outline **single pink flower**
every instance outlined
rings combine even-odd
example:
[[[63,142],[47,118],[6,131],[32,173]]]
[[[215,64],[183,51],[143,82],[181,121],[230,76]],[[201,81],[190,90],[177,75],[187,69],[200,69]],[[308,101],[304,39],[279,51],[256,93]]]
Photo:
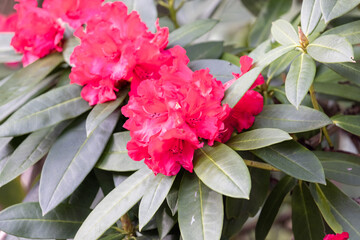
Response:
[[[329,234],[325,236],[323,240],[345,240],[349,239],[349,234],[346,232],[344,232],[339,234],[333,235],[335,234]]]

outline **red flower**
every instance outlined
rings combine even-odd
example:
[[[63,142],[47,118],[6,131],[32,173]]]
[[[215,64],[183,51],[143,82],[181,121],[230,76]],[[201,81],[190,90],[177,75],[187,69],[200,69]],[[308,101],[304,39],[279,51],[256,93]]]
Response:
[[[232,133],[236,128],[239,133],[244,129],[250,128],[254,122],[255,116],[261,112],[263,108],[263,98],[261,94],[253,90],[255,87],[264,83],[264,77],[260,74],[251,87],[244,95],[234,107],[231,111],[230,115],[224,120],[225,128],[222,130],[217,138],[218,141],[222,142],[226,142],[231,136]],[[240,58],[241,70],[241,74],[233,74],[235,78],[231,80],[224,85],[226,89],[234,82],[244,74],[250,70],[252,66],[253,59],[247,56],[243,56]]]
[[[329,234],[325,236],[323,240],[345,240],[349,239],[349,234],[346,232],[344,232],[339,234],[333,235],[335,234]]]
[[[99,13],[87,22],[86,30],[79,28],[74,34],[81,39],[81,45],[76,47],[71,57],[71,62],[74,66],[70,75],[71,83],[75,83],[84,86],[82,93],[82,97],[92,105],[116,99],[115,91],[121,86],[123,82],[132,81],[132,93],[136,92],[135,89],[143,79],[156,78],[160,77],[159,72],[160,66],[172,64],[172,56],[170,51],[164,50],[168,42],[168,29],[159,27],[157,22],[157,34],[150,33],[146,26],[141,20],[137,12],[132,12],[127,15],[127,8],[122,2],[106,3],[100,8]]]
[[[54,16],[61,18],[65,22],[69,23],[69,25],[75,29],[79,27],[83,24],[87,22],[92,16],[98,13],[102,3],[105,0],[45,0],[43,3],[43,8],[54,14]]]
[[[20,0],[18,4],[14,7],[17,11],[18,19],[15,34],[11,43],[15,50],[24,54],[22,61],[25,66],[33,62],[38,59],[43,57],[54,51],[62,51],[61,41],[63,37],[64,29],[53,17],[48,11],[37,7],[37,0]]]
[[[17,15],[18,14],[14,13],[13,14],[6,16],[0,14],[0,32],[15,32],[16,28],[17,20]]]

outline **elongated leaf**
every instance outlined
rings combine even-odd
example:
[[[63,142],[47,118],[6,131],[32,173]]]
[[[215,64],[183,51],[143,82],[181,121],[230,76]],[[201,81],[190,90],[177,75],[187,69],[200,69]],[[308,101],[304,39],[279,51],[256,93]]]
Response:
[[[207,187],[193,174],[186,173],[183,177],[180,187],[179,194],[179,214],[178,218],[182,239],[187,240],[216,240],[220,239],[223,220],[223,202],[221,194],[213,191]]]
[[[74,50],[76,46],[80,45],[80,39],[76,37],[71,37],[65,42],[62,54],[65,61],[68,65],[72,66],[70,62],[70,57]]]
[[[69,123],[68,121],[59,124],[55,126],[40,130],[31,134],[17,147],[7,163],[2,170],[0,174],[0,186],[2,186],[15,178],[21,174],[30,167],[32,166],[48,153],[52,145],[64,129]]]
[[[185,25],[177,29],[170,33],[169,37],[169,41],[168,48],[172,47],[176,45],[185,46],[206,33],[212,29],[218,22],[217,20],[209,19],[205,19],[203,20],[198,20],[190,24]]]
[[[4,124],[0,126],[0,136],[13,136],[25,134],[34,131],[51,126],[64,120],[76,117],[90,109],[89,104],[84,100],[80,96],[81,87],[74,85],[68,85],[63,87],[57,88],[42,95],[30,101],[22,107],[7,120]]]
[[[360,3],[360,0],[320,0],[322,13],[326,22],[332,21],[331,20],[341,16],[348,12],[355,7]]]
[[[11,137],[7,137],[5,138],[0,138],[0,160],[1,160],[6,156],[8,156],[12,151],[13,153],[14,148],[12,147],[10,143],[13,138]]]
[[[0,213],[0,229],[10,234],[21,237],[30,238],[55,238],[62,239],[73,238],[76,232],[90,211],[89,209],[69,205],[61,204],[55,209],[44,216],[42,215],[40,207],[38,203],[21,203],[8,208]]]
[[[237,65],[232,64],[227,61],[215,59],[205,59],[201,60],[196,60],[189,63],[188,66],[194,71],[207,68],[210,70],[210,74],[212,74],[214,78],[224,83],[234,78],[235,77],[231,74],[234,72],[235,73],[240,73],[240,69]]]
[[[255,121],[253,128],[276,128],[281,129],[289,133],[303,132],[311,130],[318,129],[332,123],[328,117],[324,113],[304,106],[299,106],[298,110],[294,106],[285,104],[280,105],[272,105],[264,106],[263,110],[260,114],[256,116]]]
[[[325,172],[325,176],[330,179],[346,184],[360,186],[360,157],[355,155],[335,152],[331,152],[315,151],[314,153],[318,158],[320,160]]]
[[[221,57],[223,50],[223,42],[219,41],[214,41],[212,42],[208,42],[191,45],[185,48],[188,58],[189,56],[190,61],[202,59],[216,59]]]
[[[291,0],[270,0],[263,8],[261,12],[257,18],[250,32],[249,39],[249,43],[250,47],[255,47],[268,38],[270,31],[271,27],[271,23],[276,20],[282,15],[284,14],[291,8],[292,2]]]
[[[266,4],[267,0],[241,0],[241,1],[246,8],[255,16],[257,16],[260,12],[263,6]]]
[[[126,146],[128,142],[131,138],[128,132],[121,132],[119,133],[115,133],[111,138],[101,158],[96,166],[98,168],[109,171],[115,171],[122,172],[138,170],[144,166],[144,163],[141,161],[135,161],[130,158]]]
[[[252,130],[247,132],[241,133],[231,138],[226,144],[227,145],[236,150],[239,151],[251,150],[261,148],[268,146],[288,140],[292,139],[290,135],[282,130],[273,128],[265,128],[261,129]]]
[[[299,55],[299,52],[297,51],[290,51],[276,60],[272,63],[270,64],[267,75],[269,79],[279,75],[285,71],[288,67],[295,57]]]
[[[359,126],[360,121],[360,117],[359,115],[353,116],[339,115],[331,118],[334,124],[343,129],[353,134],[360,136],[360,124]]]
[[[175,176],[170,177],[162,175],[163,174],[158,174],[152,184],[147,190],[144,195],[140,203],[139,210],[139,231],[149,222],[161,205],[165,199],[175,179]]]
[[[95,200],[100,188],[98,181],[94,172],[90,172],[89,174],[74,192],[70,197],[68,203],[72,205],[76,205],[78,206],[90,208]]]
[[[322,239],[324,236],[324,227],[320,213],[312,197],[309,188],[304,184],[299,185],[301,186],[296,186],[293,191],[292,198],[292,223],[295,240],[300,240],[304,239],[315,240]]]
[[[311,182],[325,183],[325,177],[323,168],[320,162],[316,156],[310,151],[304,147],[300,144],[294,141],[289,141],[264,148],[251,151],[255,154],[255,155],[291,176],[303,180]]]
[[[359,219],[360,213],[360,206],[346,195],[333,184],[328,180],[326,186],[320,185],[311,185],[310,188],[311,192],[323,215],[330,227],[332,227],[334,231],[338,233],[342,231],[348,232],[352,239],[356,239],[360,238],[360,223]],[[320,207],[320,204],[324,205],[324,203],[328,205],[330,209],[330,213],[334,216],[336,222],[342,226],[342,230],[335,224],[335,230],[333,227],[334,225],[333,223],[328,221],[324,214],[323,210],[324,206]]]
[[[325,65],[328,67],[338,74],[350,81],[358,85],[360,85],[360,65],[357,63],[333,63]]]
[[[354,56],[353,49],[350,43],[343,37],[337,35],[328,35],[322,36],[318,38],[314,41],[308,45],[307,50],[308,54],[317,61],[325,63],[349,62],[354,62]]]
[[[360,97],[359,92],[360,88],[355,86],[341,84],[335,83],[322,83],[318,82],[320,83],[314,83],[314,86],[315,92],[324,94],[338,97],[358,102],[360,102]]]
[[[140,15],[141,21],[145,23],[149,29],[150,31],[155,32],[156,28],[155,29],[155,24],[157,17],[158,16],[155,2],[152,0],[121,0],[127,5],[128,9],[128,12],[135,11]]]
[[[197,150],[194,156],[194,171],[201,180],[205,184],[216,192],[229,196],[237,198],[249,198],[251,184],[249,172],[242,158],[237,153],[227,146],[218,142],[212,147],[206,146]]]
[[[160,240],[161,239],[165,238],[177,222],[177,217],[173,217],[171,212],[169,208],[165,206],[167,205],[166,204],[162,204],[164,205],[157,211],[156,216],[156,223],[158,230]]]
[[[282,202],[285,197],[292,189],[296,185],[296,180],[288,176],[286,176],[277,184],[266,200],[259,217],[259,219],[255,229],[256,240],[261,240],[265,239],[277,214]]]
[[[321,14],[320,0],[304,0],[302,4],[301,13],[301,24],[302,30],[305,34],[306,36],[310,35],[317,25],[320,20],[321,16],[322,12]]]
[[[80,228],[73,240],[93,239],[97,239],[134,205],[139,201],[145,192],[145,191],[155,178],[153,172],[146,167],[134,173],[112,191],[100,202],[90,214]]]
[[[303,100],[307,94],[309,89],[313,82],[315,76],[316,70],[316,65],[313,59],[307,54],[303,53],[292,62],[290,69],[285,82],[285,89],[286,95],[291,104],[298,108]]]
[[[327,35],[334,34],[338,35],[347,39],[349,43],[354,44],[359,44],[360,42],[360,20],[358,21],[351,22],[328,30],[322,35]]]
[[[291,45],[289,46],[281,46],[273,49],[268,52],[260,58],[259,59],[256,63],[256,66],[259,66],[264,68],[266,67],[280,57],[291,51],[295,49],[295,45]]]
[[[297,33],[291,24],[287,21],[281,19],[272,23],[271,31],[272,35],[276,41],[283,45],[298,45],[299,43],[299,38]]]
[[[75,191],[75,190],[85,178],[94,166],[101,154],[116,125],[120,112],[118,109],[107,118],[86,138],[85,121],[78,121],[64,132],[56,142],[50,151],[43,168],[40,183],[40,204],[44,214],[55,207]]]

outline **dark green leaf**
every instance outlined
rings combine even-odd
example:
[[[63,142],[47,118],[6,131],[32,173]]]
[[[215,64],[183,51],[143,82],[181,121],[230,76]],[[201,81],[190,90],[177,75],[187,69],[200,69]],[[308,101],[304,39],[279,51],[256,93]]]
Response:
[[[334,63],[330,64],[326,64],[326,66],[333,70],[335,72],[350,81],[358,85],[360,85],[360,67],[358,63]]]
[[[206,185],[218,193],[237,198],[248,198],[249,196],[251,184],[250,179],[249,171],[242,158],[233,150],[224,144],[216,143],[213,147],[205,146],[197,150],[194,155],[194,170],[196,174],[201,180]]]
[[[90,172],[89,174],[80,185],[69,198],[69,204],[74,205],[90,208],[99,190],[99,184],[95,175],[94,172]]]
[[[305,34],[306,36],[310,35],[317,25],[320,20],[321,16],[321,13],[320,0],[304,0],[302,4],[301,13],[301,24],[302,30]]]
[[[320,212],[316,205],[306,184],[301,184],[300,186],[296,186],[293,191],[292,198],[292,223],[295,240],[301,240],[305,239],[310,240],[318,240],[324,238],[324,226]]]
[[[314,86],[315,92],[338,97],[358,102],[360,102],[360,96],[359,94],[360,88],[356,86],[334,83],[322,83],[318,82],[317,84],[315,81]]]
[[[188,57],[190,61],[202,59],[217,59],[221,57],[223,50],[223,42],[219,41],[214,41],[212,42],[208,42],[196,44],[185,47],[186,52]]]
[[[360,3],[360,0],[320,0],[321,6],[321,10],[324,18],[327,23],[333,19],[334,19],[343,15],[348,12],[355,7]]]
[[[353,134],[360,136],[360,124],[359,126],[360,120],[360,116],[358,115],[351,116],[347,115],[339,115],[331,118],[334,124],[339,127]]]
[[[265,239],[278,212],[284,198],[292,189],[296,185],[296,180],[288,176],[286,176],[277,184],[266,200],[264,205],[261,211],[258,222],[256,226],[255,232],[256,240],[261,240]]]
[[[42,214],[40,207],[38,203],[22,203],[6,209],[0,213],[0,229],[12,235],[28,238],[55,238],[62,239],[73,238],[76,232],[90,211],[89,209],[69,205],[61,204],[55,209],[44,216]]]
[[[209,19],[205,19],[201,20],[198,20],[192,23],[183,26],[177,29],[170,33],[169,38],[168,48],[172,47],[176,45],[185,46],[206,33],[212,29],[218,22],[217,20]]]
[[[255,121],[253,128],[278,128],[290,133],[304,132],[307,131],[321,128],[332,123],[328,117],[323,113],[314,109],[303,106],[299,106],[298,110],[294,106],[285,104],[280,105],[272,105],[264,106],[263,110],[260,114],[256,116]]]
[[[299,38],[297,33],[291,24],[287,21],[281,19],[272,23],[271,31],[272,35],[276,41],[283,45],[298,45],[299,43]]]
[[[360,21],[354,21],[331,29],[325,32],[323,35],[334,34],[344,37],[352,44],[360,44]]]
[[[50,151],[43,167],[40,182],[40,204],[44,214],[55,207],[71,194],[78,187],[94,166],[101,154],[114,129],[121,111],[117,110],[107,118],[86,138],[85,122],[81,119],[65,131],[55,143]]]
[[[156,214],[156,219],[157,227],[159,234],[159,238],[162,239],[167,235],[177,222],[177,218],[173,217],[169,208],[164,204],[163,205]]]
[[[216,240],[220,239],[223,220],[223,202],[221,194],[211,190],[207,187],[193,174],[185,173],[180,186],[179,195],[179,203],[178,218],[182,239],[187,240]]]
[[[320,162],[314,154],[300,144],[294,141],[289,141],[282,143],[278,144],[264,148],[251,151],[258,157],[286,173],[289,175],[299,179],[311,182],[325,183],[324,171]]]

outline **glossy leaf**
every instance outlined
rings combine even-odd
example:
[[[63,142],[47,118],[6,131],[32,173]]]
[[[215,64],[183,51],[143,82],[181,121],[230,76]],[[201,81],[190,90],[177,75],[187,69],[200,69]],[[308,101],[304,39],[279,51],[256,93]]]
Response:
[[[62,53],[65,61],[68,65],[72,66],[70,62],[70,57],[74,50],[76,46],[80,45],[81,42],[79,38],[75,37],[70,37],[72,38],[67,39],[64,45]]]
[[[326,64],[327,68],[328,67],[335,72],[350,81],[358,85],[360,85],[360,65],[357,63],[349,63],[345,62],[347,63],[336,63]]]
[[[264,240],[266,237],[277,214],[285,196],[289,193],[296,184],[296,180],[288,176],[286,176],[277,184],[266,200],[260,214],[259,219],[256,226],[255,231],[256,240]]]
[[[335,152],[314,151],[314,153],[318,158],[320,160],[325,172],[325,176],[330,179],[346,184],[358,186],[360,185],[360,159],[358,156],[350,154]]]
[[[149,222],[161,205],[169,192],[172,185],[175,179],[175,175],[171,177],[160,174],[158,174],[155,178],[151,185],[146,191],[140,203],[139,210],[139,231]]]
[[[103,153],[103,154],[96,167],[104,170],[111,171],[116,171],[121,172],[132,171],[137,170],[141,168],[146,165],[141,161],[135,161],[130,158],[126,146],[128,142],[131,138],[128,132],[121,132],[113,134],[109,142],[109,143]]]
[[[62,134],[51,149],[43,167],[40,182],[40,204],[44,214],[55,207],[74,192],[95,165],[105,147],[107,142],[110,137],[120,114],[120,110],[114,112],[107,118],[86,138],[85,121],[80,120],[76,122]]]
[[[332,28],[326,31],[323,35],[335,34],[345,38],[347,39],[349,43],[354,44],[360,44],[360,21],[355,21],[349,23],[338,26],[339,27]]]
[[[286,173],[291,176],[299,179],[311,182],[325,183],[325,179],[323,167],[317,157],[310,151],[304,147],[300,144],[294,141],[289,141],[264,148],[251,151],[254,153],[254,154],[266,162],[272,165]]]
[[[316,27],[321,17],[322,12],[321,14],[320,0],[304,0],[302,4],[301,13],[301,27],[306,36],[310,35]]]
[[[205,19],[201,20],[198,20],[192,23],[183,26],[177,29],[170,33],[169,38],[168,48],[172,47],[176,45],[185,46],[206,33],[212,29],[218,22],[217,20],[209,19]]]
[[[76,232],[90,211],[89,209],[69,205],[61,204],[55,209],[44,216],[42,214],[39,204],[34,202],[35,203],[23,203],[12,206],[4,210],[0,214],[0,229],[12,235],[28,238],[55,238],[62,239],[73,238]]]
[[[0,126],[0,136],[13,136],[25,134],[34,131],[51,126],[62,121],[78,116],[91,108],[89,105],[80,95],[81,87],[76,85],[68,85],[63,87],[57,88],[45,93],[29,102],[22,107],[8,119],[5,123]]]
[[[272,23],[271,31],[272,35],[276,41],[283,45],[298,45],[299,43],[299,38],[297,33],[291,24],[287,21],[281,19]]]
[[[307,94],[309,89],[313,82],[315,76],[316,70],[316,65],[313,59],[307,54],[303,53],[294,60],[291,65],[285,81],[285,89],[286,95],[291,104],[298,108],[303,100]]]
[[[346,115],[339,115],[331,118],[334,124],[339,127],[353,134],[360,136],[360,124],[359,126],[360,120],[360,116],[358,115],[352,115],[354,116]]]
[[[183,240],[216,240],[220,239],[223,219],[223,202],[221,194],[211,190],[207,187],[193,174],[185,173],[180,186],[179,195],[179,203],[178,218],[181,235]]]
[[[130,176],[107,195],[95,208],[86,219],[73,240],[93,239],[97,239],[119,219],[123,215],[141,199],[145,191],[154,179],[154,175],[152,171],[146,167],[145,167]]]
[[[251,150],[261,148],[268,146],[288,140],[292,139],[290,135],[282,130],[273,128],[263,128],[261,129],[251,130],[237,135],[231,138],[226,144],[227,145],[235,150],[240,151]]]
[[[267,75],[269,79],[279,75],[285,71],[288,67],[295,57],[299,55],[299,52],[297,51],[290,51],[279,58],[272,63],[270,64]]]
[[[320,0],[322,13],[325,20],[327,22],[331,21],[331,20],[341,16],[348,12],[355,7],[360,3],[360,0]]]
[[[348,232],[352,239],[356,239],[360,238],[360,223],[359,219],[360,211],[360,206],[353,200],[346,195],[333,184],[328,180],[326,186],[320,185],[311,185],[311,192],[323,215],[329,226],[332,227],[335,232],[339,233],[343,231]],[[328,221],[322,209],[324,206],[320,207],[319,205],[325,203],[329,206],[330,212],[333,216],[340,226],[343,226],[341,231],[335,223],[335,230],[333,227],[333,223]]]
[[[224,144],[218,143],[213,146],[214,147],[206,146],[197,150],[194,155],[194,170],[196,174],[201,180],[203,183],[215,191],[221,194],[237,198],[244,198],[248,199],[250,191],[251,185],[249,172],[242,158],[233,150]]]
[[[315,92],[333,96],[358,102],[360,102],[359,87],[355,86],[341,84],[335,83],[322,83],[318,82],[317,84],[315,81],[314,86]]]
[[[346,39],[346,38],[331,34],[332,35],[327,35],[319,37],[314,41],[309,44],[307,48],[307,51],[310,56],[317,61],[325,63],[349,62],[354,62],[354,56],[353,49],[350,43]]]
[[[316,240],[324,238],[324,226],[321,215],[318,209],[306,184],[301,184],[300,186],[296,186],[293,191],[291,204],[292,208],[292,224],[295,240],[303,240],[301,239]]]
[[[223,42],[219,41],[213,41],[211,42],[206,42],[192,45],[185,47],[186,52],[188,57],[190,61],[202,59],[216,59],[220,58],[223,52]]]
[[[323,127],[332,123],[328,117],[323,113],[314,109],[303,106],[299,106],[298,110],[294,106],[285,104],[279,105],[272,105],[264,106],[263,110],[260,114],[256,116],[255,121],[253,128],[276,128],[281,129],[289,133],[303,132],[316,129]]]

